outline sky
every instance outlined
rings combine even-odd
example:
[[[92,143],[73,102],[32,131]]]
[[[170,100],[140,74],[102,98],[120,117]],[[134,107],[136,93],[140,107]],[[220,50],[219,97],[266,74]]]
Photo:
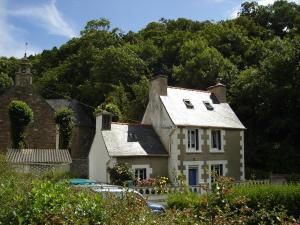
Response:
[[[124,32],[133,31],[137,31],[143,28],[150,22],[157,21],[161,18],[169,19],[184,18],[201,21],[207,20],[216,21],[224,20],[236,17],[241,5],[244,1],[238,0],[0,0],[0,57],[3,56],[9,57],[13,56],[19,58],[23,56],[26,48],[25,43],[28,43],[27,54],[37,54],[41,52],[45,49],[51,49],[56,46],[58,47],[65,43],[71,38],[79,36],[85,25],[90,20],[104,18],[108,19],[111,23],[111,27],[118,27]],[[258,3],[263,5],[272,4],[275,0],[258,0]],[[296,0],[299,4],[300,0]]]

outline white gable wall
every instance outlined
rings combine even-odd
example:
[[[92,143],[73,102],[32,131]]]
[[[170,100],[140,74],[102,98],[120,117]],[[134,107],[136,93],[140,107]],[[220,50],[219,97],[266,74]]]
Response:
[[[90,150],[89,157],[89,179],[93,179],[98,181],[107,183],[109,180],[107,170],[107,166],[110,160],[110,157],[106,148],[101,131],[97,130]]]

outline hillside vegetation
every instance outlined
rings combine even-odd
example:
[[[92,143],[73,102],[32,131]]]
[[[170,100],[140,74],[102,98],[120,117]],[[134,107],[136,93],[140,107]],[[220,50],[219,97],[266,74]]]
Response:
[[[218,77],[227,85],[229,102],[247,129],[245,138],[246,162],[247,166],[275,172],[300,172],[298,138],[300,127],[300,24],[300,6],[286,1],[276,1],[273,5],[261,6],[253,2],[245,2],[237,18],[218,22],[204,21],[200,22],[182,18],[174,20],[162,19],[157,22],[152,22],[138,32],[123,32],[118,28],[111,28],[109,20],[103,19],[89,21],[78,37],[70,40],[59,48],[55,47],[51,50],[45,50],[40,54],[29,57],[34,75],[34,85],[44,98],[75,98],[93,107],[109,108],[116,114],[116,118],[125,121],[140,120],[147,104],[148,80],[155,75],[162,74],[169,76],[169,85],[191,88],[203,89],[215,83]],[[18,59],[1,57],[0,62],[0,92],[11,85],[11,80],[18,65]]]

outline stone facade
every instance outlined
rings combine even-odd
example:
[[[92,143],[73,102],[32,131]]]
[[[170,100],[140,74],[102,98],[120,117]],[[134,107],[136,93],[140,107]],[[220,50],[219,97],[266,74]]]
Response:
[[[169,153],[168,164],[168,174],[171,181],[175,181],[178,175],[183,174],[189,184],[189,176],[193,177],[193,183],[211,182],[211,172],[216,170],[223,175],[231,177],[237,180],[244,180],[244,131],[244,127],[236,116],[232,116],[234,113],[226,102],[226,86],[220,83],[208,88],[208,91],[185,89],[172,87],[168,87],[166,76],[158,76],[153,78],[150,84],[149,101],[142,123],[152,125],[164,146]],[[188,130],[193,131],[197,131],[197,137],[194,139],[198,144],[197,148],[192,149],[188,149]],[[220,149],[212,148],[212,130],[220,132],[218,136],[221,140]],[[193,106],[191,109],[186,109],[183,99],[192,100]],[[210,109],[204,108],[203,103],[208,103],[213,105]],[[179,94],[175,97],[169,93],[177,93]],[[197,118],[207,118],[200,122]],[[198,112],[193,114],[189,112]],[[187,118],[186,120],[181,118]]]
[[[149,171],[149,177],[156,177],[161,176],[168,177],[168,158],[166,157],[119,157],[116,159],[118,163],[125,163],[129,165],[134,171],[134,169],[136,166],[137,165],[142,165],[142,168],[147,167],[147,165],[151,172],[151,174]]]
[[[222,131],[225,133],[223,141],[224,143],[224,152],[210,152],[210,140],[209,135],[210,129],[206,128],[198,128],[202,131],[199,137],[202,144],[201,151],[197,152],[187,152],[187,143],[186,132],[188,128],[179,128],[179,132],[177,136],[178,140],[178,150],[180,153],[178,156],[178,171],[182,171],[184,175],[187,171],[189,166],[199,166],[199,181],[208,182],[209,180],[208,168],[210,163],[215,162],[226,161],[224,170],[228,172],[223,175],[229,176],[237,180],[243,180],[244,178],[243,170],[240,168],[244,168],[243,161],[244,161],[241,149],[243,149],[243,142],[241,134],[243,132],[238,130],[232,129],[227,129]]]
[[[26,130],[26,142],[29,148],[39,148],[50,149],[56,147],[56,125],[54,121],[54,111],[40,95],[34,92],[32,86],[22,87],[24,86],[14,86],[8,90],[0,96],[0,106],[1,104],[0,113],[0,151],[5,152],[7,148],[11,148],[10,129],[10,122],[8,112],[8,106],[12,100],[20,100],[26,102],[30,107],[33,111],[34,117],[32,122],[28,126]]]

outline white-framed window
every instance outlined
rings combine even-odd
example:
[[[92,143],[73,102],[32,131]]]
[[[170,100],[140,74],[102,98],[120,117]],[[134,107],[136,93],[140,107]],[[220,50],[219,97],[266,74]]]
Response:
[[[226,160],[220,160],[216,161],[207,161],[208,166],[209,170],[209,178],[208,182],[211,183],[215,181],[215,175],[218,176],[226,176],[228,171],[227,166],[226,168],[228,161]]]
[[[224,152],[224,148],[225,142],[224,138],[225,134],[225,131],[220,129],[209,129],[208,132],[209,137],[208,141],[209,149],[210,147],[210,152],[217,153]]]
[[[221,140],[221,130],[211,130],[211,145],[213,149],[221,150],[222,149]]]
[[[147,172],[146,168],[138,168],[136,169],[135,170],[135,178],[141,180],[147,179]]]
[[[201,150],[201,146],[200,133],[199,129],[188,129],[187,132],[187,152],[200,152]]]
[[[210,175],[212,175],[211,178],[211,182],[214,182],[215,180],[215,176],[224,176],[224,171],[223,164],[213,164],[209,167],[211,167],[210,170],[212,174]]]
[[[138,179],[142,180],[150,178],[150,176],[152,173],[152,169],[149,164],[146,164],[142,165],[132,165],[132,169],[135,175],[135,178]]]

